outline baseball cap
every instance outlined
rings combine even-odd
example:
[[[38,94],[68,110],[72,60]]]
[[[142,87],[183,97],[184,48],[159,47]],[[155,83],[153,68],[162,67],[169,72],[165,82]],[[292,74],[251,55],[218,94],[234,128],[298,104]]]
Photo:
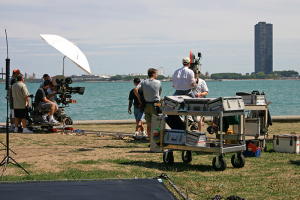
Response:
[[[14,69],[13,72],[13,74],[20,74],[20,73],[19,69]]]
[[[190,62],[190,58],[186,57],[182,60],[183,65],[184,64],[189,64]]]

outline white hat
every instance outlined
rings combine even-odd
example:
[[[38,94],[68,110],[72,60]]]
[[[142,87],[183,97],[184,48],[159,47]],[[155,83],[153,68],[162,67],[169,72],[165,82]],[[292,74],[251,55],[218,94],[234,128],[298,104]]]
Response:
[[[190,63],[190,59],[191,58],[185,57],[182,62],[184,66],[185,65]]]

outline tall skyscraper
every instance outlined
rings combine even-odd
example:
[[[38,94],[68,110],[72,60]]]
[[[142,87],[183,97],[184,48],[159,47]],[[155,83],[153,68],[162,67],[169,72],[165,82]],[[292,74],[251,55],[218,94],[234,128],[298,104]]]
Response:
[[[266,73],[264,74],[269,74],[273,72],[273,25],[265,22],[259,22],[259,23],[255,25],[255,73],[262,72]]]

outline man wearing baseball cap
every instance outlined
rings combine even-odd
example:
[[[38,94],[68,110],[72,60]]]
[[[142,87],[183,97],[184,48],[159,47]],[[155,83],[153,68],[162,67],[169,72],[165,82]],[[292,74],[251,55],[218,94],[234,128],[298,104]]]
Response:
[[[195,80],[195,76],[194,72],[190,69],[189,70],[190,64],[190,59],[187,57],[186,57],[182,59],[183,67],[175,71],[174,76],[173,74],[172,84],[176,91],[175,92],[173,95],[187,95],[192,97],[195,98],[195,96],[192,90],[192,86],[193,88],[196,84]]]
[[[15,119],[14,115],[14,111],[12,105],[13,104],[12,101],[13,101],[12,98],[11,89],[12,83],[18,82],[17,81],[17,77],[20,73],[20,70],[18,69],[14,69],[11,78],[10,76],[9,85],[10,90],[9,90],[7,95],[8,95],[10,102],[11,111],[10,114],[11,130],[14,130]]]

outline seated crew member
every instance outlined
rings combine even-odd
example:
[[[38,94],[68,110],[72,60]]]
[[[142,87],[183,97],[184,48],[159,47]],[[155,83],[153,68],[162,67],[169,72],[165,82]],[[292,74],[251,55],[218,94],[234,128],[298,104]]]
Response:
[[[43,87],[38,89],[35,96],[35,105],[39,107],[42,107],[48,110],[49,109],[50,111],[42,116],[42,118],[43,122],[48,123],[60,123],[53,118],[54,111],[55,113],[58,109],[56,104],[47,99],[47,90],[50,86],[52,84],[50,80],[45,80],[44,85]],[[47,117],[48,115],[49,120],[48,122]]]
[[[154,105],[160,101],[160,96],[162,91],[161,82],[157,80],[156,80],[158,75],[157,70],[151,67],[148,71],[148,75],[149,79],[146,79],[141,82],[134,90],[135,95],[138,97],[140,103],[142,103],[141,100],[139,93],[140,92],[142,93],[146,102],[146,107],[144,108],[145,118],[145,119],[147,123],[147,132],[150,142],[151,140],[151,122],[152,114],[156,114],[157,112],[157,106]]]
[[[203,79],[199,78],[199,71],[198,71],[195,73],[196,85],[193,89],[193,91],[195,95],[196,98],[203,98],[207,96],[209,90],[206,83]],[[206,117],[197,116],[196,119],[197,122],[198,120],[198,129],[201,133],[202,130],[202,128],[205,118]]]
[[[144,113],[140,111],[140,103],[137,96],[134,94],[134,90],[133,88],[130,92],[129,97],[128,113],[131,114],[131,108],[133,103],[134,105],[134,114],[136,121],[136,131],[134,137],[137,138],[138,138],[139,133],[140,129],[142,132],[142,136],[144,137],[148,136],[147,135],[144,128],[143,124],[142,119],[144,115]],[[140,78],[135,78],[133,82],[136,87],[141,81],[140,80]]]
[[[181,68],[175,71],[174,76],[173,74],[172,84],[176,91],[175,92],[173,95],[187,95],[194,98],[196,97],[191,89],[196,85],[195,81],[195,77],[194,73],[190,68],[189,70],[190,64],[190,59],[187,57],[185,57],[182,62],[184,66]]]
[[[52,83],[49,88],[47,90],[48,95],[47,96],[47,100],[48,98],[51,102],[55,103],[57,99],[56,90],[56,88]]]

